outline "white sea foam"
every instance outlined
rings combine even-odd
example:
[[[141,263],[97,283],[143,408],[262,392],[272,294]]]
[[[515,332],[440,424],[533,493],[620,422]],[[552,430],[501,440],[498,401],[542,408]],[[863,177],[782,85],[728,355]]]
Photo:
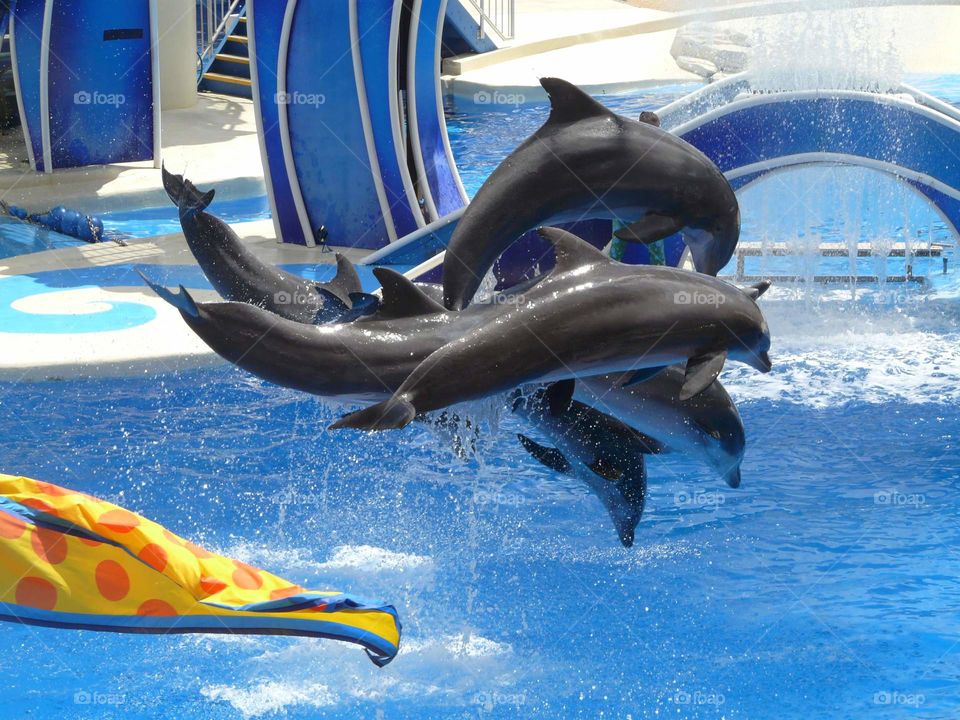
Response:
[[[483,699],[494,692],[508,698],[513,687],[509,672],[513,650],[510,645],[468,632],[461,634],[450,634],[428,639],[405,638],[397,659],[387,670],[379,670],[371,664],[358,662],[357,648],[305,639],[298,640],[278,651],[268,651],[250,660],[249,679],[231,684],[208,685],[201,689],[202,696],[212,702],[227,703],[246,718],[275,714],[297,707],[324,708],[361,702],[404,701],[453,707],[460,707],[483,704]],[[317,667],[324,667],[324,684],[316,682]],[[283,679],[264,679],[278,674],[283,673]]]
[[[409,571],[420,571],[433,569],[433,558],[410,553],[396,552],[368,545],[344,545],[334,548],[328,560],[317,565],[320,569],[353,570],[368,573],[401,573]]]
[[[770,374],[761,375],[736,363],[729,363],[723,375],[724,383],[736,401],[753,400],[783,401],[823,408],[859,401],[874,404],[893,402],[909,403],[954,402],[960,399],[960,336],[953,321],[937,315],[936,305],[913,300],[902,306],[880,306],[869,308],[851,302],[785,302],[763,303],[773,338],[771,353],[774,369]]]
[[[210,700],[227,702],[245,718],[256,717],[277,712],[296,706],[318,708],[328,707],[336,704],[336,697],[328,686],[317,683],[292,683],[284,681],[263,681],[241,688],[228,685],[214,685],[201,688],[201,695]]]

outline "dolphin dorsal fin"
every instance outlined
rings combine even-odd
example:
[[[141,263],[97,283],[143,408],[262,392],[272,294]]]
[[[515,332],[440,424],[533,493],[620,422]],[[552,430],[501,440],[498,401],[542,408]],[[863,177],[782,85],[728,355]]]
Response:
[[[547,124],[554,123],[569,123],[590,118],[607,117],[615,117],[614,113],[576,86],[562,79],[546,77],[540,79],[540,83],[549,96],[551,107],[551,112]]]
[[[382,319],[392,319],[446,312],[443,306],[431,298],[408,278],[401,274],[387,267],[380,267],[372,271],[382,286],[383,300],[377,316]]]
[[[362,293],[362,286],[358,275],[352,263],[341,254],[337,252],[336,257],[337,270],[333,279],[326,283],[317,284],[317,288],[325,290],[336,297],[349,308],[352,307],[351,294],[356,293]]]
[[[539,235],[550,242],[554,249],[556,259],[555,268],[556,272],[565,272],[585,265],[614,262],[599,250],[574,234],[567,231],[552,227],[543,227],[538,230]]]

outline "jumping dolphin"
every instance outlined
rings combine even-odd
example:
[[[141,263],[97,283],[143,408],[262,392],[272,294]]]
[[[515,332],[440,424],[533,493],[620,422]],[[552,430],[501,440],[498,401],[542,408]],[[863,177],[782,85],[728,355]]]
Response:
[[[742,421],[736,406],[718,379],[702,392],[689,399],[680,401],[679,396],[685,377],[683,366],[671,366],[650,380],[625,387],[620,384],[621,374],[578,378],[575,397],[592,406],[614,414],[623,421],[640,432],[653,435],[663,442],[667,453],[678,452],[699,458],[714,468],[731,488],[740,486],[740,468],[745,448],[745,434]]]
[[[364,307],[371,307],[374,303],[364,294],[354,266],[344,257],[337,253],[337,274],[328,284],[313,282],[261,261],[246,247],[229,225],[218,218],[204,211],[213,199],[215,190],[202,193],[191,182],[164,169],[162,171],[164,188],[178,209],[182,229],[188,245],[198,264],[214,288],[224,299],[256,305],[288,319],[305,323],[326,322],[339,319],[325,302],[321,289],[336,297],[345,308],[352,309],[354,301],[359,297]]]
[[[450,313],[405,277],[388,268],[377,268],[374,272],[383,285],[383,300],[377,314],[354,321],[317,325],[307,324],[280,317],[258,306],[240,302],[196,302],[184,287],[175,293],[143,277],[154,291],[177,308],[187,325],[215,352],[230,362],[270,382],[286,387],[326,397],[362,401],[381,400],[390,396],[419,364],[432,353],[454,339],[494,320],[505,311],[505,306],[494,303],[476,305],[461,313]],[[329,294],[325,301],[334,302]]]
[[[631,266],[615,262],[578,237],[552,227],[539,231],[555,247],[556,267],[493,323],[487,323],[445,345],[421,363],[388,400],[341,418],[330,427],[381,430],[405,427],[420,413],[516,388],[523,384],[620,371],[643,371],[687,361],[681,399],[692,397],[707,388],[716,378],[728,357],[745,363],[764,373],[770,371],[768,327],[753,297],[731,285],[708,276],[665,267]]]
[[[732,188],[714,163],[693,146],[649,122],[642,122],[617,115],[567,81],[544,77],[540,82],[550,97],[551,111],[548,121],[501,163],[481,187],[463,215],[450,240],[443,265],[444,305],[457,310],[468,305],[482,280],[499,255],[525,231],[541,225],[590,218],[610,218],[634,223],[617,235],[625,240],[648,243],[682,231],[698,271],[714,276],[732,257],[739,237],[740,220],[738,203]]]
[[[632,547],[636,527],[642,515],[646,493],[646,472],[644,455],[661,451],[664,446],[613,417],[572,399],[574,381],[568,380],[539,388],[529,395],[519,394],[512,409],[549,437],[556,447],[546,447],[521,434],[517,436],[525,450],[537,461],[556,472],[571,476],[584,482],[599,499],[609,514],[624,547]]]

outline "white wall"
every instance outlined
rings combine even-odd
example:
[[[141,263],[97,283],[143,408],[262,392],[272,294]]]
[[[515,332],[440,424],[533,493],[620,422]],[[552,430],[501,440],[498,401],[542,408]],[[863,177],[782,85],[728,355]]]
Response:
[[[197,100],[196,61],[196,0],[158,0],[158,13],[160,64],[161,108],[164,110],[193,107]]]

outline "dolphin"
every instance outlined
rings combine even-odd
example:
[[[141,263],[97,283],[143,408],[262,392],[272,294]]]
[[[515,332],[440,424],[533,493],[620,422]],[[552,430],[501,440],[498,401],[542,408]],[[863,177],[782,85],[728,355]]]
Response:
[[[762,372],[769,372],[770,331],[752,295],[710,276],[663,267],[625,265],[612,260],[573,234],[551,227],[539,231],[555,248],[556,266],[500,316],[440,348],[421,363],[388,400],[342,417],[330,427],[382,430],[406,427],[418,414],[505,391],[524,384],[620,371],[647,374],[683,360],[687,362],[680,399],[690,398],[707,388],[717,377],[727,357],[745,363]]]
[[[523,434],[517,434],[522,446],[533,458],[554,471],[579,479],[596,495],[608,512],[622,544],[627,548],[633,545],[635,529],[641,517],[645,502],[647,477],[644,455],[662,451],[662,444],[610,416],[572,398],[575,381],[567,380],[539,388],[529,395],[518,394],[512,409],[549,437],[556,447],[543,446]]]
[[[543,78],[540,82],[550,97],[551,109],[548,121],[504,160],[488,178],[465,211],[451,237],[443,264],[444,306],[455,310],[468,305],[482,280],[501,253],[524,232],[541,225],[574,221],[585,218],[610,218],[632,223],[617,235],[625,240],[649,243],[682,231],[698,272],[714,275],[730,260],[739,238],[740,220],[738,203],[732,188],[715,164],[692,145],[651,123],[618,116],[572,84],[556,78]]]
[[[161,297],[178,309],[184,321],[209,347],[226,360],[271,383],[325,397],[365,402],[381,400],[390,396],[422,361],[439,348],[482,325],[490,323],[505,312],[506,306],[498,303],[478,304],[461,313],[450,313],[404,276],[388,268],[378,268],[373,271],[383,286],[383,301],[373,315],[351,321],[314,325],[283,318],[262,307],[241,302],[196,302],[182,285],[178,292],[173,292],[142,275],[149,286]],[[323,300],[334,305],[338,300],[328,293]]]
[[[337,272],[333,280],[327,283],[313,282],[261,261],[246,247],[229,225],[205,211],[214,197],[215,191],[201,192],[189,181],[162,168],[164,189],[178,209],[181,226],[188,245],[200,267],[214,288],[224,299],[256,305],[287,319],[305,323],[327,322],[339,319],[325,302],[322,290],[336,297],[346,309],[351,310],[358,295],[366,309],[375,303],[363,293],[359,277],[353,265],[340,254],[336,254]]]
[[[686,400],[680,400],[679,396],[685,377],[683,366],[671,366],[647,381],[625,387],[620,384],[622,373],[578,378],[575,397],[581,401],[615,415],[640,432],[653,435],[663,442],[666,453],[683,453],[700,459],[714,468],[730,487],[739,487],[741,479],[740,469],[745,449],[745,431],[739,412],[723,385],[717,380],[700,393]]]

